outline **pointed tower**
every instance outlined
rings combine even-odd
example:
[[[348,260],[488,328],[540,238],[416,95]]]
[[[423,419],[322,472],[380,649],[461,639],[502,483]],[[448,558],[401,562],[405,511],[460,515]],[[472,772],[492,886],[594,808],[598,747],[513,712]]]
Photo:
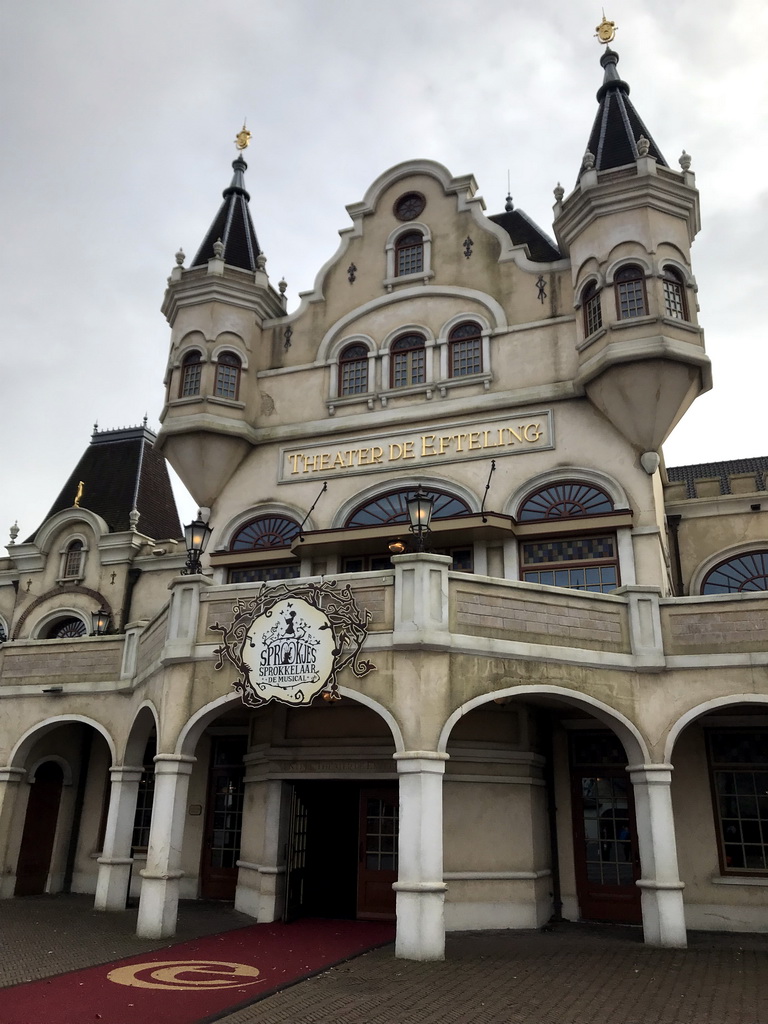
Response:
[[[183,252],[176,253],[177,264],[169,279],[162,309],[172,329],[170,356],[165,380],[166,397],[157,444],[200,506],[210,507],[253,444],[253,425],[259,421],[258,390],[254,385],[262,354],[262,326],[265,320],[285,315],[285,299],[271,287],[265,268],[266,259],[259,245],[249,209],[250,197],[245,187],[246,163],[240,154],[233,162],[233,180],[223,193],[223,201],[191,265],[185,269]]]
[[[554,228],[560,248],[570,256],[578,327],[579,370],[576,381],[590,400],[640,452],[656,452],[693,400],[712,385],[710,367],[697,319],[696,284],[691,270],[690,247],[700,226],[699,201],[689,157],[683,152],[680,171],[671,170],[629,98],[629,86],[618,76],[618,54],[607,48],[601,58],[605,79],[597,94],[598,110],[574,191],[564,199],[561,187],[556,190]],[[653,456],[643,464],[652,467],[659,461]]]

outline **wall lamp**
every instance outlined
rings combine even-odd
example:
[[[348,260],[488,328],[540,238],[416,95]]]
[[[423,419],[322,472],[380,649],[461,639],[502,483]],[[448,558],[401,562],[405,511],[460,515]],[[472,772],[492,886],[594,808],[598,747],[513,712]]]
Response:
[[[197,519],[190,524],[184,527],[185,544],[187,552],[187,560],[184,568],[181,572],[182,575],[193,575],[202,573],[202,565],[199,557],[205,552],[210,535],[213,531],[198,513]]]
[[[111,616],[109,611],[101,607],[98,611],[91,612],[92,628],[91,635],[98,636],[102,636],[106,634],[108,630]]]
[[[423,490],[419,484],[417,492],[406,498],[406,504],[410,525],[410,530],[417,538],[417,550],[423,553],[426,536],[430,531],[430,525],[434,504],[434,498]]]

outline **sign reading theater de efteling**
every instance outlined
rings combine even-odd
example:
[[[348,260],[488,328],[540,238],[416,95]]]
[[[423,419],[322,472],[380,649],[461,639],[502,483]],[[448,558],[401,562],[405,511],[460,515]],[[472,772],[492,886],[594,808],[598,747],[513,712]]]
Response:
[[[233,607],[233,618],[229,624],[212,624],[211,629],[222,634],[222,643],[216,650],[216,669],[222,669],[227,662],[237,670],[238,676],[233,685],[240,693],[245,706],[256,708],[272,700],[294,706],[309,705],[322,691],[323,699],[338,700],[338,675],[347,666],[360,679],[376,667],[360,658],[360,651],[366,638],[370,612],[359,608],[349,587],[338,590],[335,580],[317,584],[265,584],[254,598],[237,602]]]
[[[312,476],[328,477],[355,474],[373,470],[402,470],[406,467],[425,466],[482,458],[521,454],[530,451],[554,448],[552,414],[551,409],[525,414],[514,419],[500,418],[469,424],[446,424],[426,432],[400,432],[383,433],[371,439],[327,442],[282,449],[280,463],[280,483],[290,483]]]

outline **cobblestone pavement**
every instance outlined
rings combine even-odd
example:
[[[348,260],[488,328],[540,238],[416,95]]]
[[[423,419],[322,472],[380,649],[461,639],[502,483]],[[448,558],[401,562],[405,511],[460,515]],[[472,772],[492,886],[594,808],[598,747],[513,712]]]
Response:
[[[220,1019],[220,1024],[483,1024],[768,1024],[768,934],[735,935],[692,932],[687,950],[662,950],[643,946],[639,929],[562,923],[544,932],[463,933],[448,936],[446,962],[424,964],[394,959],[391,946],[366,954]],[[134,936],[135,910],[114,914],[94,913],[90,897],[58,896],[0,901],[0,983],[7,985],[172,945],[139,939]],[[216,904],[182,904],[176,942],[249,924],[253,920]]]

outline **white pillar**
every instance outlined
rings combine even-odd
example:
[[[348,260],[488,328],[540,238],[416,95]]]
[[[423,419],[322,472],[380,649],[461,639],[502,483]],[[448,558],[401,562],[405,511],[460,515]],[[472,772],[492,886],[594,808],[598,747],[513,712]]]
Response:
[[[102,856],[98,858],[99,868],[94,905],[95,910],[124,910],[126,905],[132,863],[131,844],[139,784],[143,771],[142,767],[130,766],[110,768],[111,785],[108,814],[102,852]]]
[[[154,939],[174,936],[176,928],[180,880],[183,875],[181,868],[181,858],[189,777],[196,758],[182,755],[160,754],[155,757],[155,785],[152,816],[146,868],[140,872],[142,879],[137,929],[137,937]]]
[[[284,792],[287,786],[279,780],[250,780],[246,777],[246,797],[244,804],[242,853],[253,856],[254,851],[259,861],[239,860],[237,864],[239,870],[235,901],[235,910],[251,915],[261,923],[273,922],[279,919],[281,913],[286,869],[283,856],[284,830],[280,825],[285,816]],[[257,819],[252,810],[251,789],[259,789],[261,798],[258,803],[260,814]],[[248,882],[257,878],[258,892]],[[253,850],[249,843],[258,844],[258,852]]]
[[[0,898],[8,898],[13,896],[16,882],[15,866],[7,863],[9,842],[13,837],[12,823],[15,804],[20,782],[25,778],[27,773],[25,769],[11,766],[2,766],[0,770]]]
[[[443,828],[442,777],[448,755],[431,751],[411,751],[394,754],[399,775],[399,859],[398,880],[395,884],[397,918],[396,957],[426,961],[445,959],[444,895],[447,887],[443,879]]]
[[[685,885],[679,879],[674,820],[671,797],[671,778],[672,766],[668,764],[645,764],[628,767],[634,790],[642,878],[637,883],[641,890],[642,915],[645,942],[651,945],[686,948],[687,942],[682,891]]]

